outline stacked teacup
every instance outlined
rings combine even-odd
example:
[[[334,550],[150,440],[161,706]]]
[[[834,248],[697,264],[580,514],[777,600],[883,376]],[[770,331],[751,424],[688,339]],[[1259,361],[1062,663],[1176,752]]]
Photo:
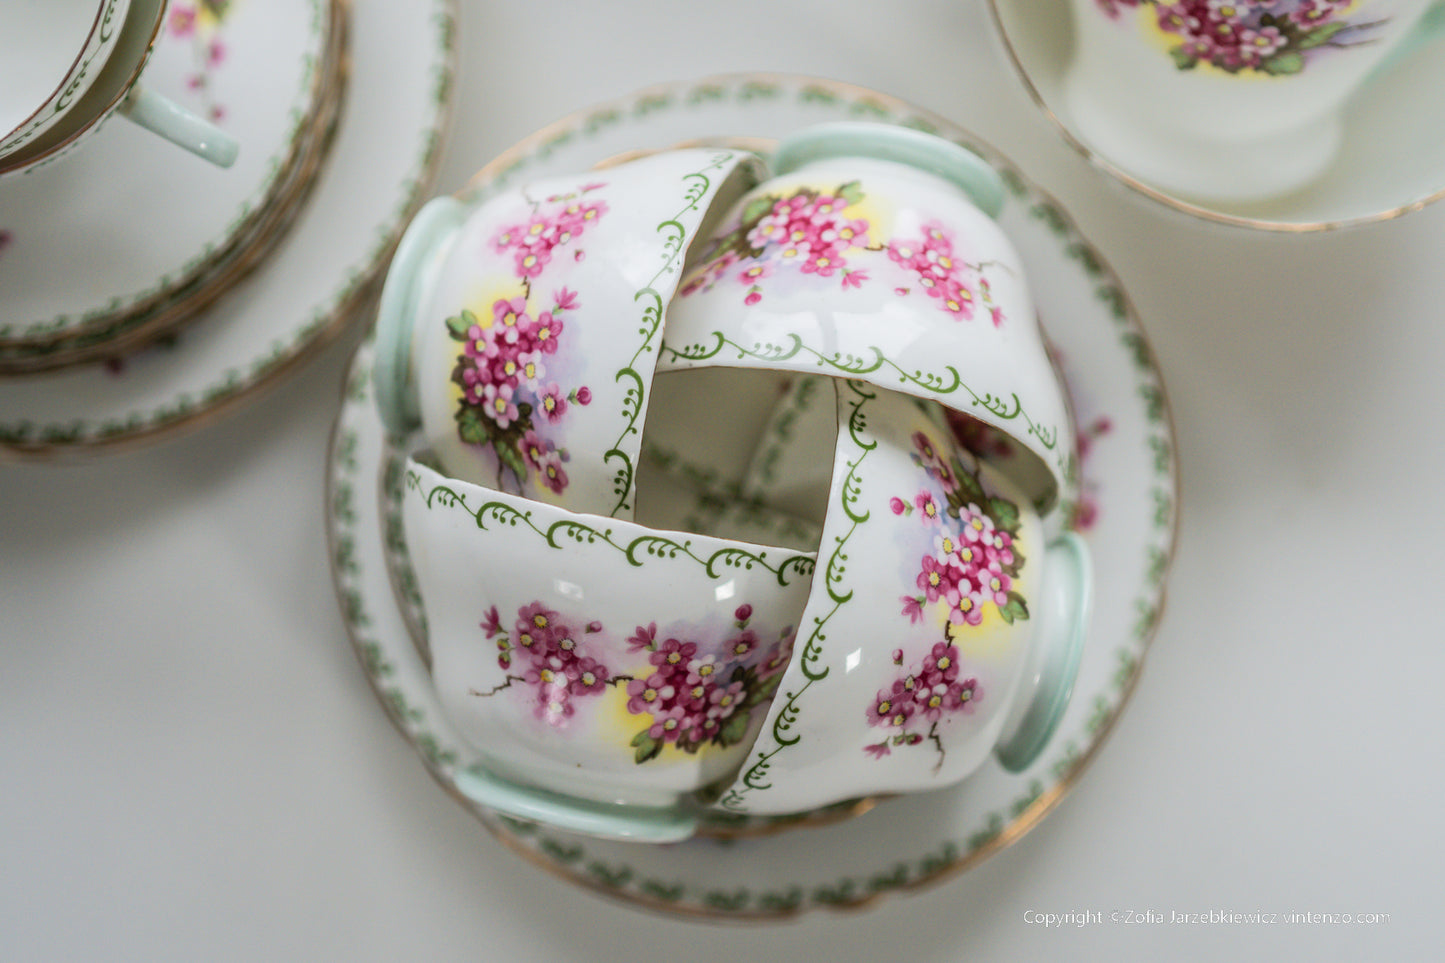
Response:
[[[423,604],[417,638],[445,713],[482,760],[456,780],[459,789],[493,811],[592,834],[659,841],[744,823],[803,820],[872,798],[957,784],[992,756],[1014,771],[1029,767],[1047,742],[1070,696],[1090,597],[1088,552],[1062,521],[1074,481],[1074,430],[1036,319],[1020,259],[994,220],[1004,194],[992,168],[952,142],[895,127],[847,123],[798,131],[767,159],[727,147],[679,147],[528,185],[473,204],[441,198],[422,210],[403,240],[382,294],[373,380],[392,443],[407,454],[402,500],[405,546]]]
[[[115,360],[164,339],[202,316],[273,252],[302,207],[327,154],[342,102],[345,74],[345,0],[314,0],[225,5],[159,0],[58,0],[54,3],[6,3],[0,13],[0,285],[0,376],[40,374],[80,364]]]
[[[139,71],[150,55],[156,26],[164,12],[165,0],[52,0],[46,3],[12,3],[0,15],[0,61],[6,74],[0,86],[0,177],[30,170],[88,136],[112,111],[224,168],[234,162],[239,145],[230,135],[177,103],[138,84]]]

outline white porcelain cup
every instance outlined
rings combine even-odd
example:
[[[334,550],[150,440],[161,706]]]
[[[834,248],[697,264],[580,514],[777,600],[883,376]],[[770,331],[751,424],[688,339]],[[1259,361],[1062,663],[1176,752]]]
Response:
[[[1016,482],[1042,512],[1067,495],[1073,469],[1074,440],[1063,391],[1047,354],[1021,257],[994,218],[1004,202],[1003,182],[986,162],[960,145],[916,131],[880,123],[819,124],[782,140],[770,162],[774,175],[737,200],[709,241],[695,249],[687,277],[669,309],[659,372],[725,366],[855,378],[953,408],[997,428],[1020,443]]]
[[[396,449],[411,451],[402,501],[404,539],[421,599],[433,680],[445,712],[481,758],[455,781],[461,793],[495,811],[592,834],[660,842],[688,837],[719,821],[797,819],[870,795],[943,788],[994,758],[1016,770],[1034,763],[1067,704],[1088,619],[1088,549],[1061,527],[1076,463],[1072,425],[1028,292],[1022,260],[993,217],[1005,200],[1001,178],[977,155],[938,137],[876,124],[810,127],[781,141],[772,156],[773,176],[754,187],[751,155],[716,149],[666,150],[595,171],[537,182],[474,202],[445,199],[423,208],[400,245],[382,295],[373,375],[379,409]],[[1014,458],[982,465],[956,437],[949,414],[989,426],[1017,443]]]
[[[1157,188],[1200,201],[1260,201],[1303,189],[1328,169],[1340,146],[1342,112],[1350,96],[1393,60],[1445,29],[1445,5],[1427,0],[1100,0],[1071,0],[1074,31],[1072,58],[1063,77],[1063,105],[1082,141],[1113,164]]]
[[[60,121],[90,86],[112,52],[131,0],[12,0],[0,10],[0,155],[12,153]]]
[[[791,653],[800,615],[809,591],[815,555],[568,511],[445,476],[416,458],[407,461],[402,503],[405,539],[425,612],[432,676],[444,712],[484,762],[458,777],[457,787],[480,803],[503,813],[600,835],[661,841],[692,835],[700,815],[696,794],[732,779],[755,738]]]
[[[963,780],[993,756],[1009,770],[1024,770],[1039,757],[1069,701],[1089,616],[1090,566],[1088,548],[1071,533],[1051,539],[1024,494],[993,466],[969,453],[952,434],[941,407],[859,381],[834,381],[824,391],[786,397],[779,410],[799,424],[829,413],[837,425],[830,480],[820,490],[800,461],[752,482],[794,498],[811,489],[824,515],[817,570],[792,658],[761,732],[739,776],[719,800],[719,808],[736,814],[779,816],[814,811],[850,799],[938,789]]]
[[[223,168],[233,163],[239,149],[235,140],[215,126],[137,82],[166,16],[167,0],[7,0],[0,8],[0,177],[25,172],[60,155],[94,132],[111,114],[117,114]]]
[[[379,410],[393,436],[419,431],[450,475],[576,511],[630,518],[635,512],[636,474],[665,313],[681,276],[687,249],[704,228],[712,211],[755,182],[752,154],[715,148],[662,151],[607,168],[520,185],[473,203],[450,197],[434,199],[416,215],[399,246],[385,283],[378,318],[376,379]]]

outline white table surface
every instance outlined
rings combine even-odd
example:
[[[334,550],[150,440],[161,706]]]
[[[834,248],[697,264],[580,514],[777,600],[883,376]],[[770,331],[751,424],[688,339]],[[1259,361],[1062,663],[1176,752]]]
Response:
[[[1135,695],[1098,757],[1064,804],[1019,842],[958,877],[857,913],[816,912],[779,924],[715,925],[651,916],[575,889],[513,856],[436,786],[377,705],[346,639],[330,580],[323,511],[325,447],[353,337],[344,339],[283,384],[206,429],[144,449],[66,465],[0,465],[0,960],[789,960],[1440,958],[1445,932],[1438,918],[1445,856],[1440,680],[1445,677],[1445,506],[1439,414],[1445,394],[1445,203],[1385,225],[1290,239],[1203,226],[1105,184],[1037,112],[998,50],[982,0],[682,3],[672,0],[462,2],[458,110],[437,189],[453,191],[483,162],[546,121],[652,83],[748,69],[810,74],[875,88],[956,120],[994,145],[1064,204],[1124,281],[1150,334],[1172,400],[1182,472],[1180,537],[1166,612]],[[1113,923],[1128,912],[1384,914],[1375,924]],[[1100,922],[1046,929],[1030,913],[1100,912]]]

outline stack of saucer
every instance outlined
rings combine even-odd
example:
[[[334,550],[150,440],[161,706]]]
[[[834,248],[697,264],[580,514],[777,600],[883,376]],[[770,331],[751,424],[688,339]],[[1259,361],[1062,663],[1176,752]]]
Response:
[[[245,5],[179,0],[170,4],[142,78],[145,84],[215,124],[242,145],[230,169],[213,166],[130,124],[111,124],[61,159],[0,181],[0,376],[19,376],[118,357],[169,334],[200,317],[273,252],[304,205],[328,153],[340,115],[347,76],[347,0],[253,0]]]
[[[171,0],[160,47],[144,69],[143,83],[214,118],[240,142],[241,154],[229,171],[209,165],[131,123],[108,124],[62,159],[17,177],[0,177],[0,460],[74,458],[148,444],[208,425],[296,371],[328,343],[364,318],[404,227],[433,190],[456,90],[457,0],[260,0],[223,4],[215,0]]]

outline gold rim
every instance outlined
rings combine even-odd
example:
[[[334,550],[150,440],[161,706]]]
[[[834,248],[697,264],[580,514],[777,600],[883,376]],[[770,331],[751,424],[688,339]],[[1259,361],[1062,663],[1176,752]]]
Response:
[[[1094,167],[1139,194],[1168,208],[1193,218],[1215,224],[1281,234],[1304,234],[1338,230],[1390,221],[1421,210],[1445,196],[1445,187],[1415,201],[1372,214],[1343,219],[1302,222],[1281,221],[1230,214],[1194,204],[1150,186],[1119,168],[1081,141],[1048,104],[1027,71],[1007,29],[997,0],[988,0],[988,6],[995,30],[1016,73],[1034,104],[1050,120],[1065,142]]]
[[[343,619],[345,630],[369,683],[398,732],[420,755],[425,769],[445,791],[465,806],[500,843],[531,864],[560,879],[612,901],[670,916],[715,921],[784,921],[814,910],[854,912],[868,909],[890,895],[920,891],[946,882],[1013,844],[1037,826],[1068,795],[1108,739],[1138,684],[1148,652],[1167,607],[1167,576],[1174,559],[1178,540],[1181,496],[1173,414],[1154,351],[1132,301],[1108,262],[1094,251],[1101,273],[1114,281],[1123,309],[1157,382],[1163,420],[1170,442],[1170,479],[1173,502],[1162,572],[1158,577],[1153,618],[1133,640],[1140,648],[1129,678],[1120,686],[1117,704],[1093,732],[1092,741],[1061,776],[987,842],[934,871],[890,889],[875,892],[837,904],[801,904],[784,910],[724,912],[691,905],[682,906],[635,892],[613,889],[551,861],[457,791],[451,781],[419,747],[393,704],[380,689],[373,674],[367,670],[362,645],[350,620]],[[569,114],[529,135],[486,164],[470,179],[460,194],[473,191],[536,151],[543,144],[580,126],[582,120],[600,108],[621,108],[651,95],[667,95],[709,85],[735,87],[745,82],[816,87],[838,94],[854,102],[868,101],[885,105],[893,114],[926,120],[940,130],[955,131],[1003,161],[1003,157],[949,120],[891,96],[845,82],[779,73],[743,73],[708,76],[691,83],[655,85]],[[1029,182],[1031,194],[1055,205],[1069,235],[1083,239],[1074,221],[1050,195]],[[336,445],[342,421],[338,417],[330,439],[326,478],[328,493],[334,488],[336,473]],[[338,587],[343,583],[336,565],[336,532],[329,517],[327,531],[333,580]]]

